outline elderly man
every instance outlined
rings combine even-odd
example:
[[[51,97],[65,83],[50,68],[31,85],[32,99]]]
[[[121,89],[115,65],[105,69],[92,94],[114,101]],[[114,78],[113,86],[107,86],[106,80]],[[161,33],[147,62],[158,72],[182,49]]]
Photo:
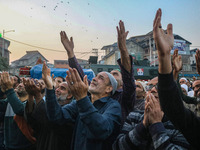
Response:
[[[121,117],[121,111],[119,103],[110,97],[115,91],[117,87],[117,82],[111,74],[107,72],[102,72],[97,75],[92,81],[88,89],[87,75],[82,81],[76,69],[69,68],[66,79],[72,94],[76,100],[69,104],[62,107],[57,103],[54,89],[52,80],[50,76],[50,72],[45,63],[43,65],[43,78],[46,84],[47,89],[46,98],[46,105],[48,117],[51,121],[58,124],[69,123],[75,123],[75,128],[72,145],[72,150],[110,150],[112,146],[111,146],[117,135],[119,133]],[[91,93],[91,99],[87,95],[88,90]]]
[[[43,89],[42,85],[39,81],[37,85],[32,81],[28,79],[29,80],[23,80],[25,86],[27,91],[29,94],[29,98],[26,109],[26,114],[28,122],[29,122],[34,130],[34,132],[37,138],[37,141],[36,146],[37,150],[58,150],[56,149],[63,150],[70,149],[71,146],[72,136],[74,124],[69,124],[58,125],[53,123],[49,121],[47,116],[45,106],[45,101],[41,98],[43,97],[41,92]],[[68,85],[66,82],[61,82],[56,90],[56,94],[60,105],[63,106],[71,102],[72,100],[72,95],[69,90]],[[36,103],[33,102],[34,98]],[[33,106],[28,106],[31,105]]]
[[[163,149],[161,150],[168,149],[181,149],[181,150],[185,149],[185,150],[189,148],[189,145],[184,137],[173,125],[167,118],[162,111],[160,107],[158,93],[157,91],[158,77],[156,77],[151,80],[148,84],[148,89],[147,87],[148,92],[145,104],[145,110],[143,111],[137,110],[130,113],[122,129],[122,132],[118,137],[116,141],[113,146],[113,150],[126,150],[141,149],[150,150]]]
[[[161,17],[162,13],[160,8],[156,14],[153,27],[153,34],[157,49],[158,49],[159,71],[159,77],[158,75],[159,80],[158,91],[159,92],[160,104],[164,112],[177,129],[178,128],[191,145],[193,147],[197,149],[199,149],[200,145],[199,141],[200,137],[200,118],[198,117],[192,112],[184,107],[182,99],[179,93],[179,89],[174,81],[172,72],[171,57],[170,53],[172,48],[173,48],[174,42],[174,38],[172,24],[168,24],[167,29],[167,35],[163,30],[161,24]],[[200,65],[199,62],[200,55],[197,55],[198,58],[196,63]],[[198,74],[199,72],[200,70],[198,70]]]
[[[121,58],[117,60],[118,63],[120,67],[121,72],[117,71],[119,70],[115,70],[111,71],[111,73],[115,78],[118,82],[118,86],[116,91],[112,96],[112,98],[116,100],[120,103],[121,107],[122,115],[122,124],[123,124],[128,114],[133,110],[135,101],[135,88],[136,90],[134,75],[133,63],[132,56],[129,55],[126,45],[126,39],[129,31],[125,31],[125,27],[123,22],[120,19],[119,26],[118,28],[117,26],[118,40],[118,46],[120,53]],[[71,36],[70,41],[68,38],[65,32],[63,31],[60,33],[61,41],[66,50],[67,51],[69,64],[71,68],[76,68],[80,75],[83,80],[84,74],[84,73],[81,67],[78,63],[73,50],[74,48],[73,38]]]

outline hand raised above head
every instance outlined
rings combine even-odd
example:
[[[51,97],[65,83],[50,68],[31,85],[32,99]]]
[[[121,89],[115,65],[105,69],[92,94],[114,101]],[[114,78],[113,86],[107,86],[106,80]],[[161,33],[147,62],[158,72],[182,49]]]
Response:
[[[70,58],[74,57],[74,50],[73,52],[74,46],[73,39],[71,36],[69,41],[67,34],[66,36],[66,34],[65,31],[61,31],[60,34],[61,41],[68,54],[69,59]]]
[[[172,50],[174,43],[173,29],[172,24],[168,24],[167,29],[167,35],[163,30],[161,24],[161,19],[162,13],[161,9],[158,9],[154,20],[153,27],[153,35],[156,45],[158,51],[162,56],[168,54],[166,55],[170,55],[170,51]]]
[[[49,89],[53,89],[53,83],[51,75],[51,71],[50,68],[48,68],[44,60],[43,64],[42,73],[42,77],[46,85],[46,88]]]
[[[173,69],[177,72],[181,71],[182,69],[182,59],[181,55],[178,55],[178,49],[175,49],[173,55]]]
[[[68,84],[68,86],[72,94],[75,98],[77,100],[79,100],[87,96],[88,86],[87,75],[85,75],[83,81],[82,81],[78,72],[74,67],[74,69],[70,68],[69,67],[69,71],[67,71],[67,75],[66,80]]]
[[[117,27],[118,39],[118,46],[120,51],[127,51],[126,44],[126,39],[129,32],[130,31],[125,31],[125,27],[123,21],[120,20],[119,24],[119,28],[117,25],[116,29]]]

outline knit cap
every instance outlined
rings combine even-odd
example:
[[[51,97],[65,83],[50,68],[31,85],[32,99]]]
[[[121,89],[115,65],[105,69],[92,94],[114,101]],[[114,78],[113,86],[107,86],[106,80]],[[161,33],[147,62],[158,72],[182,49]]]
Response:
[[[114,94],[117,88],[117,82],[113,75],[108,72],[104,71],[108,76],[110,81],[113,88],[112,92],[112,96]]]

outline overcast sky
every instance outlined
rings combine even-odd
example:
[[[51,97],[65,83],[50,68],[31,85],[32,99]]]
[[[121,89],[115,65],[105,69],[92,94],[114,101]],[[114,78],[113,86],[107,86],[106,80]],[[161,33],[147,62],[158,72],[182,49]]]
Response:
[[[88,59],[92,53],[88,53],[94,48],[99,49],[99,56],[103,55],[104,50],[100,50],[103,46],[113,44],[116,40],[116,34],[117,36],[116,27],[120,19],[124,21],[126,28],[129,32],[128,38],[133,36],[145,34],[151,31],[154,17],[157,9],[161,8],[163,13],[162,20],[162,25],[165,30],[168,23],[172,23],[174,28],[174,33],[181,36],[192,43],[191,48],[192,49],[197,47],[200,48],[200,42],[199,38],[200,34],[200,0],[0,0],[0,32],[4,31],[15,30],[15,32],[11,32],[5,33],[5,37],[12,39],[9,49],[11,52],[10,57],[12,62],[13,61],[25,55],[26,51],[35,50],[39,50],[42,55],[44,55],[52,64],[54,59],[60,59],[62,60],[67,59],[67,55],[60,41],[59,31],[64,30],[70,36],[74,37],[75,50],[77,58]],[[40,47],[42,48],[36,48],[32,47],[12,41],[13,40]],[[54,51],[50,51],[51,48]]]

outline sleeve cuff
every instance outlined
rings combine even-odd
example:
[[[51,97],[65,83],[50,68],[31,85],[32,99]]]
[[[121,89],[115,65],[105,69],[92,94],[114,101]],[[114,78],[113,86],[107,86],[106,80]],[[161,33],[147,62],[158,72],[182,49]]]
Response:
[[[162,132],[165,131],[165,128],[162,122],[158,122],[158,123],[153,124],[149,126],[149,133],[150,133],[152,137],[157,134]]]
[[[140,134],[140,137],[145,139],[146,137],[147,139],[147,135],[148,131],[145,127],[142,122],[138,124],[135,128],[138,134],[139,136]]]
[[[88,111],[92,104],[88,96],[84,97],[84,98],[77,101],[76,103],[78,107],[79,112],[82,113]]]

